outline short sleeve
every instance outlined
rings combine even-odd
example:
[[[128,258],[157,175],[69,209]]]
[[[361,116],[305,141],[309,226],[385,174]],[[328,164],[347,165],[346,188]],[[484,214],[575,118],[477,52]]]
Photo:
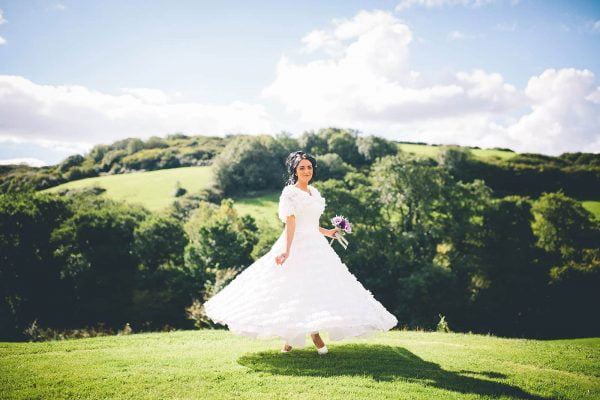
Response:
[[[280,197],[279,205],[278,214],[280,220],[285,223],[288,216],[292,215],[296,215],[297,211],[297,207],[296,203],[294,199],[289,192],[284,192]]]

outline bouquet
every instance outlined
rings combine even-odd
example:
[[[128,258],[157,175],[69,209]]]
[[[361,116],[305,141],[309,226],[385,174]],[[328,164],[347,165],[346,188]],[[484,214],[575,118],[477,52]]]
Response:
[[[333,242],[333,240],[337,240],[346,250],[348,243],[344,236],[347,233],[351,233],[352,229],[351,228],[351,224],[348,219],[342,216],[336,216],[330,220],[334,226],[336,230],[335,234],[335,238],[331,239],[330,246]]]

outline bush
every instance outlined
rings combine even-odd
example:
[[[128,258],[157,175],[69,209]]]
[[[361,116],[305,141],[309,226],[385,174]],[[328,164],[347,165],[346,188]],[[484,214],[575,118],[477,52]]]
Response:
[[[370,136],[357,138],[356,142],[359,153],[366,162],[370,163],[374,162],[378,158],[389,155],[393,155],[398,152],[398,148],[396,144],[383,138],[371,135]]]
[[[214,162],[214,170],[216,183],[226,196],[241,195],[249,191],[271,189],[280,189],[284,182],[285,170],[284,166],[286,154],[285,148],[278,142],[270,136],[237,136],[230,141],[225,148],[216,158]]]
[[[355,168],[344,162],[338,154],[331,153],[316,156],[317,166],[314,177],[320,180],[335,179],[342,179],[347,173],[355,171]]]

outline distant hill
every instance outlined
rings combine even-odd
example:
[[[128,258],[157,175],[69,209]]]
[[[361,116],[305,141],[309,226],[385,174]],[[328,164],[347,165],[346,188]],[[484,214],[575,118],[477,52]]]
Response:
[[[97,145],[87,155],[72,155],[56,166],[38,168],[22,166],[0,166],[0,192],[52,188],[51,192],[98,185],[107,190],[104,195],[114,199],[140,203],[151,210],[156,210],[166,207],[174,201],[174,192],[177,182],[190,194],[208,186],[212,176],[210,166],[213,160],[235,135],[224,137],[190,136],[175,134],[163,138],[153,137],[145,141],[134,138],[124,139],[109,145]],[[532,153],[517,153],[509,149],[482,149],[475,147],[439,145],[422,143],[395,142],[400,150],[420,156],[438,159],[441,153],[451,147],[471,155],[472,161],[462,171],[462,179],[482,179],[501,194],[520,194],[536,196],[544,190],[552,192],[564,187],[568,194],[581,200],[584,206],[600,219],[600,196],[596,196],[593,188],[600,177],[600,155],[587,153],[568,153],[555,157]],[[236,198],[236,209],[263,218],[273,224],[279,223],[272,213],[277,202],[274,192]]]

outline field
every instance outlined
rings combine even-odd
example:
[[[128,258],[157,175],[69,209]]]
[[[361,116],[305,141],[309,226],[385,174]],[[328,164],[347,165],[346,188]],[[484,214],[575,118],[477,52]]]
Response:
[[[600,399],[600,338],[545,341],[500,338],[481,335],[406,331],[390,331],[371,338],[329,342],[326,331],[322,336],[330,349],[327,355],[318,355],[308,336],[306,348],[280,354],[283,341],[277,339],[261,340],[237,336],[224,329],[137,334],[37,343],[0,343],[0,399],[62,398],[111,399],[139,398],[158,399],[399,399]]]
[[[444,146],[437,146],[416,144],[404,143],[397,144],[403,151],[417,155],[435,158],[443,147]],[[517,154],[509,151],[489,149],[470,149],[474,156],[483,159],[493,158],[508,159]]]
[[[107,189],[102,195],[115,200],[125,200],[131,203],[139,203],[151,210],[157,210],[167,207],[176,199],[173,195],[177,182],[189,192],[193,193],[208,185],[212,177],[211,167],[205,166],[200,167],[188,167],[124,174],[109,175],[78,180],[69,182],[43,191],[54,192],[63,189],[72,189],[93,186],[97,186]]]
[[[583,201],[582,204],[584,208],[591,212],[595,215],[596,219],[600,220],[600,201]]]

